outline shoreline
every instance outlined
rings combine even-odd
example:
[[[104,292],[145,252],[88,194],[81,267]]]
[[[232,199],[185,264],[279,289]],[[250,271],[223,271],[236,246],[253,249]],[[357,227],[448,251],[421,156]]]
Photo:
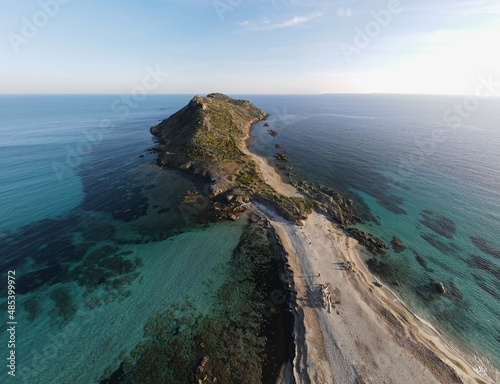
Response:
[[[303,227],[299,227],[286,221],[263,206],[255,203],[245,204],[245,208],[267,222],[286,256],[285,264],[289,270],[288,285],[297,292],[290,305],[297,324],[294,326],[295,352],[292,375],[297,383],[364,382],[382,382],[386,380],[409,383],[435,382],[444,383],[493,383],[492,379],[480,376],[467,361],[458,354],[453,346],[430,324],[411,311],[395,293],[384,285],[378,287],[373,284],[375,277],[368,269],[361,254],[364,249],[356,240],[349,236],[336,224],[331,222],[324,216],[315,212],[311,214]],[[255,160],[268,184],[278,192],[293,197],[298,193],[294,187],[284,182],[267,160],[251,152],[246,147],[246,152]],[[315,303],[318,294],[317,287],[319,283],[330,284],[340,303],[336,305],[335,312],[330,313]],[[355,272],[334,268],[348,261],[354,264]],[[284,375],[282,382],[290,382]],[[316,243],[317,239],[324,240]]]

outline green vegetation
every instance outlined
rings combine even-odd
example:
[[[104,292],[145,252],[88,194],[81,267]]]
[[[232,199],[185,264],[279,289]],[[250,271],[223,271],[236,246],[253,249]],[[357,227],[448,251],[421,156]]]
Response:
[[[315,207],[316,209],[318,205],[318,204],[315,200],[311,199],[307,199],[304,204],[304,208],[307,213],[312,213]]]
[[[250,184],[254,182],[254,180],[251,176],[247,174],[240,175],[237,179],[238,184],[242,186],[245,185]]]
[[[172,166],[204,177],[212,182],[210,198],[214,204],[214,209],[208,206],[202,214],[207,218],[214,219],[233,216],[239,204],[228,202],[236,200],[234,196],[243,195],[271,206],[289,220],[304,220],[314,207],[314,203],[301,198],[292,198],[279,195],[276,191],[266,184],[257,166],[251,157],[245,154],[245,141],[249,137],[251,125],[255,122],[266,118],[267,114],[254,106],[250,101],[236,100],[221,94],[211,94],[206,97],[195,96],[188,105],[151,130],[159,139],[160,144],[156,149],[161,152],[158,159],[158,165]]]

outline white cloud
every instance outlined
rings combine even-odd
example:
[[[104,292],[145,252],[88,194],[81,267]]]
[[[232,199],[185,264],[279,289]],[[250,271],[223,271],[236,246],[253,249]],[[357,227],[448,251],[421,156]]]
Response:
[[[323,14],[320,12],[316,12],[309,14],[300,16],[296,16],[290,19],[284,21],[280,23],[273,23],[268,19],[262,19],[258,22],[252,21],[247,20],[236,24],[247,27],[249,29],[254,31],[275,30],[273,29],[291,28],[296,27],[314,20],[321,17]]]
[[[347,18],[352,16],[353,14],[353,12],[351,8],[339,8],[337,11],[337,16],[340,18]]]

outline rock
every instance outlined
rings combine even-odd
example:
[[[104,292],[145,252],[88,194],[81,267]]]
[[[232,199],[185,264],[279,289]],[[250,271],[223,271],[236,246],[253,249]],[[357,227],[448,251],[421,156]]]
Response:
[[[447,291],[444,286],[441,282],[433,282],[433,284],[437,291],[441,294],[446,295],[447,293]]]
[[[358,240],[359,243],[363,245],[373,254],[385,254],[388,247],[381,239],[375,237],[371,237],[371,235],[365,233],[357,228],[345,228],[346,232],[347,232],[353,237]]]
[[[282,153],[277,153],[275,156],[275,157],[278,161],[282,161],[286,162],[290,161],[290,159],[286,154]]]
[[[406,248],[402,243],[402,242],[398,237],[394,236],[391,242],[392,247],[395,252],[398,253],[403,252]]]
[[[277,131],[270,129],[269,130],[268,128],[267,133],[274,137],[276,137],[278,133]]]
[[[279,149],[282,147],[280,144],[276,144],[275,146],[278,150]]]
[[[263,127],[264,126],[265,127],[269,127],[269,124],[268,123],[264,123]]]
[[[239,215],[235,214],[231,214],[228,216],[229,220],[233,221],[237,221],[239,219]]]

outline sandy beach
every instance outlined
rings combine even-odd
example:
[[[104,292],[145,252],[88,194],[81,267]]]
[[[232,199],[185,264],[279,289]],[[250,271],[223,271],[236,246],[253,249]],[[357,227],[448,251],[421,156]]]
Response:
[[[279,193],[285,196],[296,197],[303,197],[292,185],[285,183],[281,180],[280,176],[273,167],[268,164],[267,160],[251,152],[247,148],[243,148],[244,152],[252,158],[258,165],[268,185],[272,187]]]
[[[296,299],[291,303],[295,318],[294,335],[296,352],[292,372],[285,373],[281,382],[293,382],[289,376],[294,377],[296,383],[459,383],[485,383],[489,381],[476,374],[470,365],[456,354],[437,333],[416,318],[398,299],[389,288],[379,284],[366,268],[361,256],[363,249],[356,240],[346,235],[341,228],[319,213],[312,213],[303,227],[288,222],[263,206],[252,203],[245,207],[261,218],[268,226],[281,246],[289,273],[289,285],[296,293]],[[279,176],[265,160],[249,152],[259,165],[268,183],[279,192],[291,196],[297,196],[298,192],[290,185],[283,183]],[[326,308],[321,305],[320,285],[329,284],[332,306]]]

